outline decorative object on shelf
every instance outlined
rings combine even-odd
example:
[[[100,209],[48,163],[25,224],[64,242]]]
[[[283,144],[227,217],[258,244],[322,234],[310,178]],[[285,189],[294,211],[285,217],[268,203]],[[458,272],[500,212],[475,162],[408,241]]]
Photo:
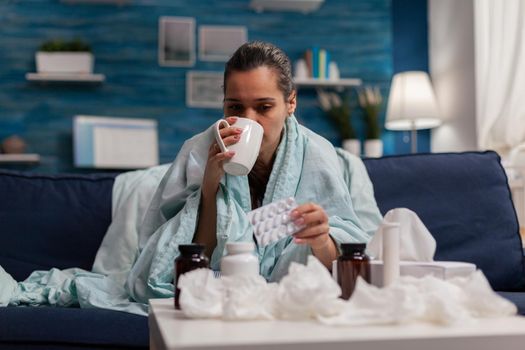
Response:
[[[306,59],[300,59],[295,62],[294,69],[294,78],[295,80],[308,79],[309,77],[309,69],[305,60]]]
[[[382,105],[382,97],[378,87],[365,86],[358,91],[359,104],[363,111],[367,130],[364,151],[365,157],[381,157],[383,154],[383,143],[381,139],[381,128],[379,118]]]
[[[115,169],[135,169],[151,167],[159,164],[158,145],[158,132],[157,121],[153,119],[125,118],[115,117],[74,115],[73,124],[74,163],[76,167],[90,168]]]
[[[26,77],[27,81],[42,82],[75,83],[102,83],[106,77],[102,74],[93,74],[94,61],[94,57],[88,44],[79,39],[75,39],[70,41],[58,40],[50,40],[42,44],[39,50],[35,55],[37,73],[26,73]]]
[[[351,122],[351,111],[350,104],[347,98],[342,99],[338,93],[332,92],[326,92],[319,90],[317,92],[318,100],[322,110],[325,112],[339,132],[342,142],[343,148],[349,152],[357,156],[360,156],[361,148],[360,140],[356,138],[356,134]]]
[[[328,67],[328,78],[331,80],[336,81],[340,79],[340,74],[338,66],[336,62],[334,61],[330,61]]]
[[[159,34],[158,53],[159,65],[165,66],[192,67],[195,63],[195,19],[191,17],[178,17],[164,16],[159,18]]]
[[[433,128],[441,125],[441,121],[435,96],[428,73],[421,71],[407,71],[395,75],[392,82],[387,108],[386,117],[386,128],[392,130],[411,130],[411,153],[417,153],[417,130]]]
[[[359,157],[361,156],[361,141],[358,139],[354,138],[351,138],[347,139],[343,139],[342,142],[342,148],[352,154]]]
[[[0,149],[0,153],[11,154],[21,154],[25,153],[27,146],[26,142],[20,137],[17,135],[12,135],[2,140]]]
[[[6,164],[10,165],[15,164],[34,164],[39,163],[41,157],[37,154],[26,154],[27,145],[23,138],[17,135],[12,135],[0,141],[0,164]]]
[[[226,62],[236,49],[248,41],[247,28],[244,26],[223,26],[201,25],[199,28],[199,59],[203,61],[213,61]]]
[[[306,50],[304,54],[304,60],[306,63],[308,70],[308,76],[315,79],[324,80],[330,79],[335,80],[339,78],[339,71],[334,69],[335,68],[330,69],[331,60],[331,56],[330,52],[325,49],[321,48],[317,46],[313,46],[312,48]],[[329,76],[330,71],[338,76]]]
[[[345,87],[358,86],[362,84],[361,79],[353,78],[341,79],[339,69],[336,62],[331,60],[331,55],[327,50],[314,46],[313,47],[305,51],[303,57],[297,60],[294,65],[294,82],[297,87],[335,87],[340,93]]]
[[[306,13],[312,12],[318,10],[324,1],[325,0],[250,0],[250,7],[256,11],[260,13],[267,10],[274,11],[292,11]]]
[[[89,45],[79,39],[67,41],[57,39],[47,41],[41,45],[40,49],[36,54],[36,67],[38,73],[78,74],[90,74],[93,72],[94,58]]]

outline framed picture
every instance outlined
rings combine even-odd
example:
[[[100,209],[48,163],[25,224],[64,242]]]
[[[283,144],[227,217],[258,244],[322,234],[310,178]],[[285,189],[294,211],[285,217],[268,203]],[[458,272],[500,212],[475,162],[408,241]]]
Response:
[[[215,108],[222,109],[223,103],[223,72],[199,71],[188,71],[186,74],[186,105],[190,107]]]
[[[76,115],[73,122],[74,156],[74,166],[86,168],[121,169],[139,169],[159,165],[158,134],[157,120],[152,119],[127,118],[103,116]]]
[[[203,25],[199,27],[199,59],[203,61],[222,61],[226,62],[238,47],[247,42],[247,29],[243,26],[219,26]]]
[[[158,50],[159,64],[162,66],[173,66],[190,67],[194,65],[195,61],[195,19],[190,17],[160,17],[159,22],[159,45]]]

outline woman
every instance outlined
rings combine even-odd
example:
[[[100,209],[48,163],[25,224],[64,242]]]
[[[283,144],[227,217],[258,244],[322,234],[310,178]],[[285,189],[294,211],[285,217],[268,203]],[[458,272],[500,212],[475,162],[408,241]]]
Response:
[[[339,154],[327,140],[298,124],[293,114],[296,107],[296,94],[292,80],[290,60],[280,49],[268,43],[253,42],[242,45],[227,63],[224,75],[224,113],[231,127],[221,129],[220,133],[225,145],[231,145],[239,140],[240,130],[235,125],[236,118],[250,118],[262,125],[264,132],[260,153],[254,167],[248,176],[234,176],[223,172],[222,163],[234,155],[230,152],[220,152],[215,140],[213,127],[187,140],[159,185],[139,229],[137,254],[127,278],[126,289],[134,300],[144,302],[153,297],[169,297],[173,295],[172,275],[174,258],[178,256],[178,245],[193,242],[205,244],[212,269],[219,270],[227,242],[253,241],[253,227],[245,214],[254,208],[293,196],[300,205],[293,213],[294,221],[307,227],[292,237],[287,237],[263,247],[257,246],[256,250],[260,263],[260,274],[270,281],[277,281],[287,274],[289,265],[293,262],[306,263],[308,256],[314,254],[328,269],[338,253],[337,245],[343,242],[367,242],[381,220],[381,216],[376,206],[370,181],[361,161],[354,162],[347,154]],[[360,217],[356,215],[353,202],[357,204]],[[101,269],[106,275],[112,272]]]
[[[283,192],[276,195],[274,190],[268,188],[269,178],[274,177],[274,183],[287,174],[296,173],[298,179],[305,175],[303,169],[307,170],[310,183],[318,182],[330,188],[339,188],[341,193],[330,197],[330,192],[319,191],[325,195],[322,201],[340,201],[331,206],[335,228],[331,230],[329,216],[315,195],[301,195],[297,190],[286,193],[299,199],[311,199],[293,211],[292,216],[296,224],[307,226],[291,238],[266,248],[257,247],[261,264],[261,274],[271,280],[277,280],[285,274],[290,261],[304,261],[311,251],[328,269],[338,254],[337,243],[345,241],[366,241],[370,236],[363,230],[353,210],[347,187],[343,185],[342,172],[333,161],[338,158],[332,146],[325,140],[306,129],[298,126],[293,114],[296,108],[296,93],[292,79],[290,60],[280,49],[268,43],[253,42],[242,45],[227,63],[224,75],[224,114],[231,126],[220,130],[221,137],[226,145],[236,144],[240,137],[241,129],[235,127],[236,118],[250,118],[263,126],[264,134],[259,155],[254,167],[248,176],[248,186],[239,183],[239,192],[249,192],[250,210],[283,197]],[[217,196],[221,189],[221,179],[225,178],[225,184],[235,181],[232,176],[225,174],[222,168],[223,162],[235,156],[232,151],[222,152],[214,140],[208,150],[206,165],[202,182],[198,221],[193,241],[205,245],[207,255],[219,260],[222,256],[223,247],[217,247]],[[305,166],[311,159],[307,159],[294,167],[292,162],[280,165],[276,171],[274,165],[279,150],[286,154],[285,141],[294,130],[300,142],[291,143],[301,154],[314,160],[318,154],[311,148],[321,148],[330,153],[325,155],[328,159],[311,167]],[[308,192],[308,188],[292,181],[291,185],[301,192]],[[250,239],[251,231],[246,234],[237,236],[238,240]],[[333,172],[332,176],[325,175],[326,165]],[[378,220],[380,215],[375,207]],[[325,168],[316,170],[320,166]]]
[[[234,124],[238,117],[254,120],[263,126],[264,134],[259,156],[253,169],[248,176],[253,209],[261,206],[278,147],[281,141],[286,118],[292,116],[296,107],[296,94],[291,75],[291,65],[287,56],[278,48],[270,44],[259,42],[242,45],[227,63],[224,75],[224,113],[231,127],[219,130],[226,145],[232,145],[239,140],[242,129],[236,128]],[[205,245],[207,254],[211,256],[216,244],[215,223],[217,214],[215,204],[220,180],[224,174],[221,163],[233,157],[234,152],[221,152],[217,143],[213,142],[209,150],[209,154],[201,190],[202,194],[198,228],[195,235],[194,241]],[[294,244],[306,244],[311,247],[313,253],[325,266],[330,267],[331,263],[337,256],[337,248],[329,233],[328,216],[322,207],[314,203],[306,203],[298,207],[291,215],[297,225],[306,225],[305,229],[294,235]]]

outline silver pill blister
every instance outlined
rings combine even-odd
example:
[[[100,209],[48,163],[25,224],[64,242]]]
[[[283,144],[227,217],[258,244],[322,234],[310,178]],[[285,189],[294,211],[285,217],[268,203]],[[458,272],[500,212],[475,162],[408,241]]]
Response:
[[[259,246],[265,246],[271,243],[279,240],[300,230],[301,228],[293,224],[290,217],[291,211],[295,209],[298,206],[293,197],[288,197],[248,212],[247,216],[254,229],[254,235]]]

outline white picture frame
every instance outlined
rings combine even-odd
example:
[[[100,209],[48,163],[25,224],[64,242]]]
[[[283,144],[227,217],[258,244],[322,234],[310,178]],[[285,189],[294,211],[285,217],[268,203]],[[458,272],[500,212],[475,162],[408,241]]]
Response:
[[[73,133],[74,163],[76,167],[83,168],[118,169],[141,169],[159,165],[158,123],[155,119],[135,118],[127,118],[108,116],[76,115],[73,119]]]
[[[244,26],[228,26],[206,25],[201,25],[198,30],[199,40],[198,50],[199,54],[199,59],[202,61],[211,61],[226,62],[238,47],[247,42],[248,40],[247,28]]]
[[[186,104],[188,107],[207,108],[222,109],[224,96],[223,91],[223,72],[207,71],[188,71],[186,74]]]
[[[162,66],[191,67],[195,64],[195,52],[196,48],[195,41],[195,19],[191,17],[183,17],[163,16],[159,18],[158,62]]]

